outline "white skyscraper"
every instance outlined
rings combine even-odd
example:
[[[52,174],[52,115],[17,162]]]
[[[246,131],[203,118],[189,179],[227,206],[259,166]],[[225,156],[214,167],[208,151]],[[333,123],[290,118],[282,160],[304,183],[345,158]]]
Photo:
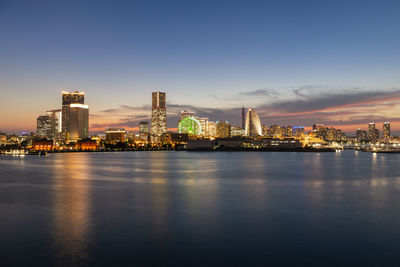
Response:
[[[254,109],[249,108],[247,114],[246,118],[245,131],[245,135],[248,136],[261,136],[262,134],[262,129],[260,119],[257,113]]]

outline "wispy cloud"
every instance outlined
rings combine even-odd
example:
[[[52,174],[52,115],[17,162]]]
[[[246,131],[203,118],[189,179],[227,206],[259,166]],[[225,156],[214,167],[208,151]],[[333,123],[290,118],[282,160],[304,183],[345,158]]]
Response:
[[[263,124],[297,125],[308,126],[314,123],[323,123],[327,125],[335,125],[350,129],[351,125],[365,125],[370,121],[380,121],[389,120],[395,123],[400,122],[400,88],[369,88],[332,86],[308,85],[309,86],[293,87],[286,90],[270,89],[259,89],[240,92],[226,96],[213,96],[216,98],[231,104],[226,108],[213,108],[194,105],[182,105],[171,103],[167,104],[168,126],[172,128],[176,128],[180,110],[186,110],[194,112],[197,116],[210,118],[210,120],[227,120],[239,125],[241,120],[241,105],[232,103],[242,101],[248,103],[253,99],[254,105],[250,105],[257,110],[261,118]],[[141,107],[123,106],[106,110],[92,116],[92,129],[99,129],[105,125],[126,127],[132,129],[136,129],[140,120],[150,120],[151,112],[151,105],[139,106]]]

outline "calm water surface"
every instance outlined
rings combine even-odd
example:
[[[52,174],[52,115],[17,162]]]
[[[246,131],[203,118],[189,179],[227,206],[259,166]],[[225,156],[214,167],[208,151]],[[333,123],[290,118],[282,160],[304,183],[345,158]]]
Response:
[[[140,152],[52,154],[45,157],[32,156],[21,158],[0,156],[0,249],[2,266],[88,265],[103,266],[212,266],[278,266],[296,265],[333,266],[400,266],[400,154],[388,155],[346,151],[329,153],[191,152]]]

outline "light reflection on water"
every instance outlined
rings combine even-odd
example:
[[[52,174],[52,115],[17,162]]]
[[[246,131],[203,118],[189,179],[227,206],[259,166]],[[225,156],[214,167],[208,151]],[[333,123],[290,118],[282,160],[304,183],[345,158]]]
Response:
[[[311,265],[324,265],[327,259],[333,263],[340,263],[344,260],[359,264],[361,253],[366,264],[382,263],[382,259],[391,260],[396,258],[391,248],[400,246],[399,218],[400,198],[400,155],[386,155],[344,151],[339,153],[215,153],[159,152],[53,154],[46,157],[26,157],[22,160],[5,157],[0,158],[0,212],[2,219],[0,223],[0,249],[6,252],[5,263],[28,263],[17,255],[26,254],[39,264],[73,265],[92,264],[99,266],[130,262],[139,265],[209,265],[211,259],[216,263],[231,263],[227,265],[306,264],[311,253],[314,259]],[[25,240],[25,247],[13,240]],[[357,247],[359,251],[350,253],[352,247]]]

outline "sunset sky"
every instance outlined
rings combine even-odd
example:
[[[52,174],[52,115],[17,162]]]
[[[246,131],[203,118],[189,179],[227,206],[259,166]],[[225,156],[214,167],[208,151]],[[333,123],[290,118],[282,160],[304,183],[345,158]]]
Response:
[[[383,121],[390,121],[395,134],[400,134],[400,1],[337,0],[333,1],[290,0],[261,1],[43,1],[0,1],[0,130],[12,133],[36,130],[36,117],[49,110],[61,107],[61,90],[81,90],[86,92],[86,103],[90,107],[91,132],[102,131],[107,126],[119,126],[133,131],[141,120],[150,120],[151,91],[167,91],[168,128],[176,128],[179,110],[187,109],[213,120],[227,120],[235,124],[240,125],[242,106],[255,108],[266,125],[278,124],[309,127],[314,123],[321,123],[353,133],[359,127],[366,129],[368,122],[375,122],[381,131]]]

